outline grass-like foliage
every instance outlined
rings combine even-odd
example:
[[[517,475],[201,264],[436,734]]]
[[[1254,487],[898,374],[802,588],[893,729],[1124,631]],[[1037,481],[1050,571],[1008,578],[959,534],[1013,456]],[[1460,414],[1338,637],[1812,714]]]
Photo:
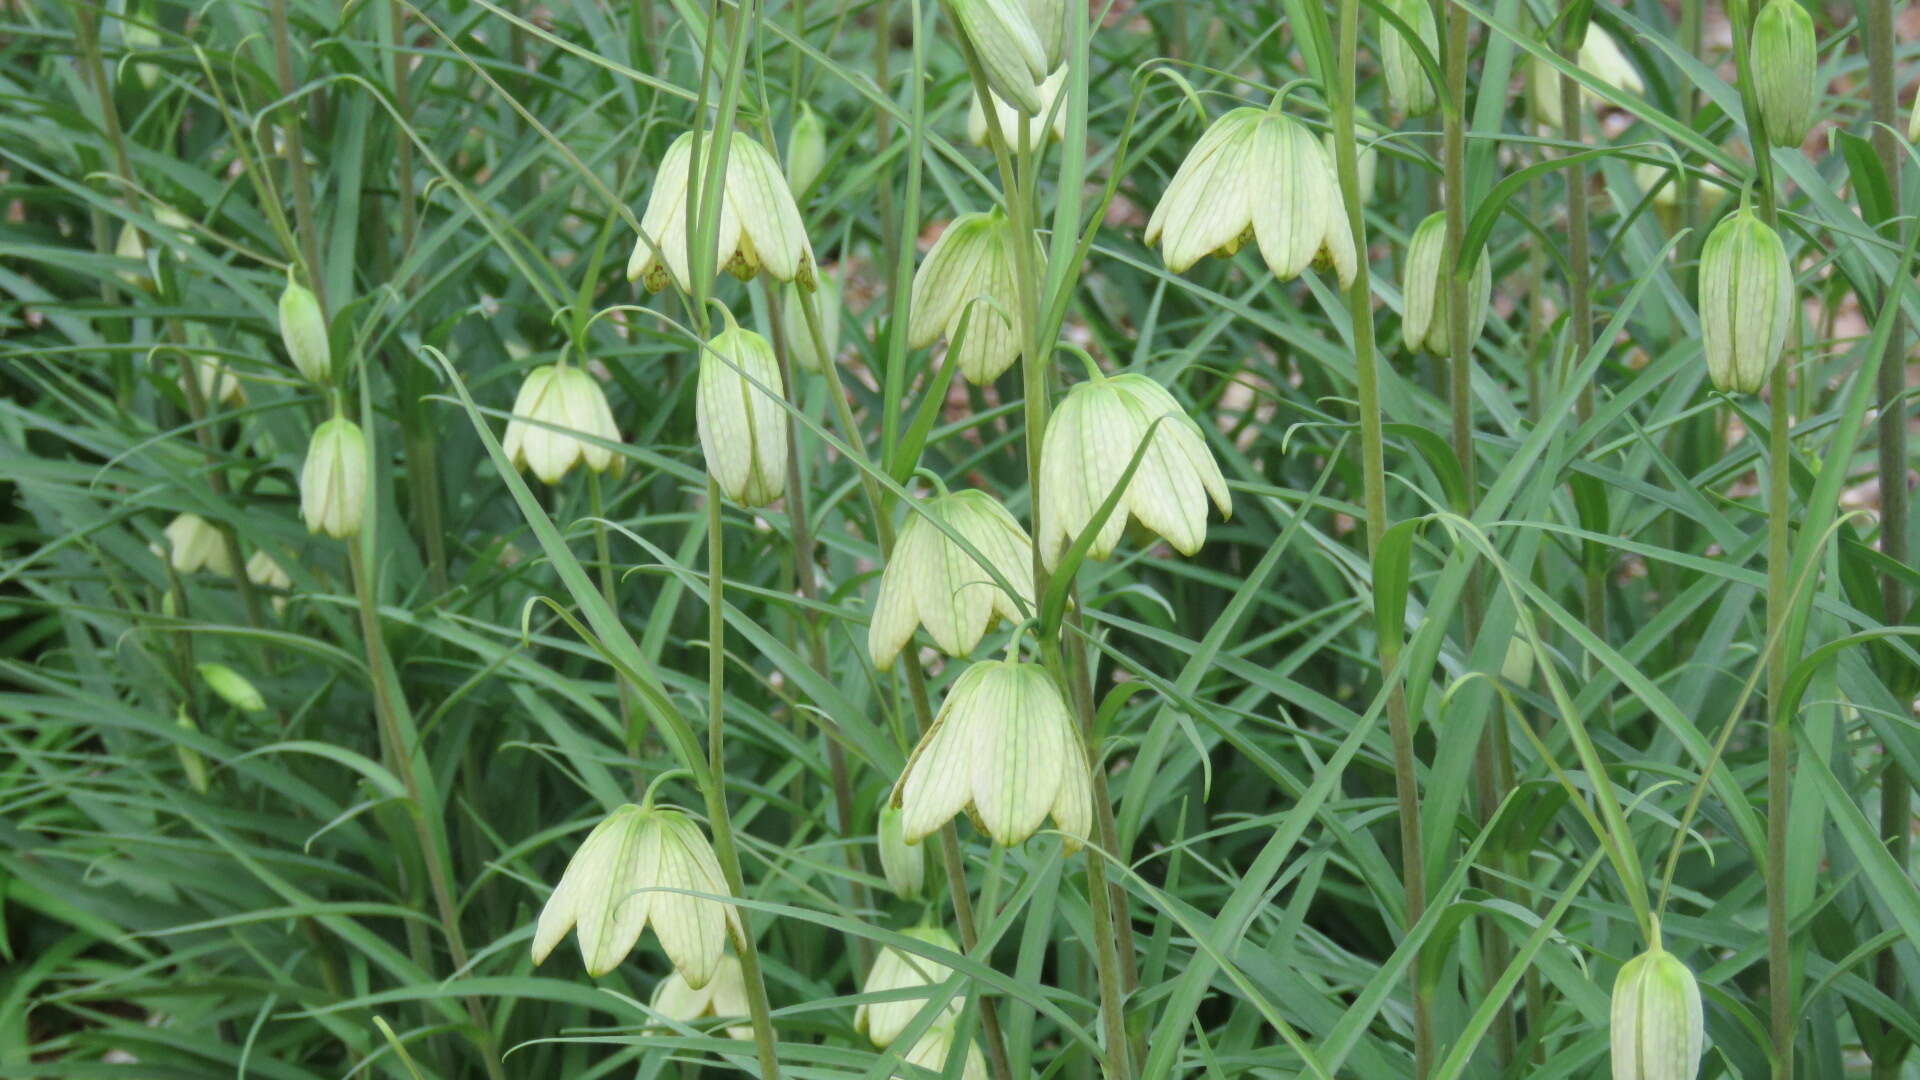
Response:
[[[753,1077],[988,1080],[1920,1078],[1920,900],[1911,845],[1920,751],[1908,436],[1920,187],[1904,105],[1920,22],[1892,0],[547,0],[29,0],[0,5],[0,1067],[4,1077]]]

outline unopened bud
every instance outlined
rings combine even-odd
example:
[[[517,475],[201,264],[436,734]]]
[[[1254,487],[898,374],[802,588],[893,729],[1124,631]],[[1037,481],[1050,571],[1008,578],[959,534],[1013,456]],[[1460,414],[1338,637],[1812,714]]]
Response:
[[[279,323],[283,343],[296,369],[310,382],[318,386],[329,386],[332,380],[333,364],[326,319],[315,293],[293,279],[290,272],[286,287],[279,301]]]
[[[1717,388],[1730,393],[1755,393],[1765,384],[1785,346],[1793,302],[1793,273],[1780,236],[1751,209],[1742,208],[1728,215],[1711,231],[1702,248],[1699,279],[1699,305],[1704,350],[1710,377]]]
[[[1816,40],[1812,19],[1799,0],[1768,0],[1754,21],[1751,50],[1755,97],[1761,125],[1769,143],[1793,149],[1801,145],[1812,122],[1814,109],[1818,99]]]

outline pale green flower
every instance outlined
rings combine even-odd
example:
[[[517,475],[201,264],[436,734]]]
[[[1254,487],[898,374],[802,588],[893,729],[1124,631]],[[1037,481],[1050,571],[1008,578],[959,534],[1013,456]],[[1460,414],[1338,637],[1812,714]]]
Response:
[[[1013,318],[1017,303],[1013,257],[1017,238],[1007,217],[997,207],[990,211],[964,214],[954,218],[923,259],[915,275],[911,291],[908,345],[922,349],[945,336],[951,345],[964,315],[968,326],[963,343],[948,358],[970,382],[985,385],[1007,370],[1020,355],[1021,345]],[[1038,259],[1044,258],[1037,238],[1029,238]]]
[[[292,586],[291,578],[281,566],[264,550],[256,550],[246,563],[245,572],[250,584],[271,590],[275,593],[272,602],[276,614],[283,612],[287,602],[285,594]]]
[[[518,393],[501,447],[514,468],[529,469],[546,484],[557,484],[578,463],[595,472],[603,472],[614,462],[614,450],[566,433],[577,432],[611,443],[621,439],[605,394],[593,376],[580,367],[564,364],[537,367],[529,374]]]
[[[258,712],[267,709],[265,699],[254,685],[236,670],[227,665],[218,663],[201,663],[196,665],[196,670],[209,689],[219,698],[242,712]]]
[[[924,886],[925,872],[924,848],[917,844],[908,844],[905,839],[902,812],[897,808],[889,804],[881,807],[878,816],[878,846],[881,866],[889,888],[895,895],[903,899],[911,899],[919,896]]]
[[[968,490],[926,499],[923,512],[909,515],[885,568],[868,635],[869,652],[877,667],[885,670],[911,639],[916,626],[925,626],[938,648],[952,656],[965,656],[974,649],[996,618],[1016,622],[1035,607],[1030,537],[1006,509],[986,493]],[[940,524],[962,537],[986,560],[984,566],[941,530]],[[1018,593],[1010,596],[986,569],[990,567]]]
[[[915,988],[936,986],[950,977],[951,968],[934,960],[887,945],[881,949],[862,987],[862,994],[873,995]],[[856,1030],[865,1033],[877,1047],[886,1047],[899,1037],[925,1005],[929,993],[918,996],[860,1004],[856,1009],[854,1024]],[[959,946],[945,930],[932,927],[917,927],[901,931],[902,935],[940,950],[959,954]],[[959,1016],[962,1001],[957,997],[947,1003],[942,1021]]]
[[[187,360],[181,373],[179,381],[183,393],[187,393],[190,379],[196,379],[202,400],[210,407],[230,406],[244,404],[246,400],[245,390],[239,379],[224,359],[211,355],[194,355]]]
[[[1790,148],[1799,147],[1811,126],[1819,95],[1817,80],[1817,43],[1812,18],[1798,0],[1768,0],[1754,20],[1751,49],[1756,105],[1761,125],[1769,143]]]
[[[1577,67],[1607,86],[1634,95],[1645,95],[1643,80],[1614,38],[1596,23],[1589,23],[1586,35],[1575,59]],[[1556,128],[1562,126],[1564,118],[1561,107],[1559,72],[1552,65],[1534,58],[1529,64],[1529,91],[1533,97],[1536,115],[1543,123]],[[1602,100],[1584,85],[1581,89],[1581,99],[1587,106]]]
[[[744,282],[763,270],[772,278],[812,287],[814,271],[812,251],[795,201],[780,164],[756,140],[736,131],[729,144],[716,237],[715,269],[727,271]],[[657,173],[641,223],[641,234],[627,264],[627,279],[641,281],[650,292],[664,289],[670,281],[686,292],[691,289],[688,225],[689,174],[692,167],[693,132],[687,132],[671,143]],[[710,136],[702,141],[702,157],[713,150]],[[704,169],[694,182],[704,181]]]
[[[823,170],[826,156],[826,134],[824,124],[810,106],[803,102],[797,106],[788,136],[785,172],[790,192],[797,195],[807,192]]]
[[[1752,210],[1744,207],[1728,215],[1709,234],[1700,253],[1699,304],[1703,344],[1710,377],[1716,387],[1726,392],[1755,393],[1766,383],[1786,344],[1794,299],[1793,272],[1779,235]]]
[[[1435,212],[1420,223],[1410,241],[1404,266],[1402,335],[1409,348],[1422,349],[1434,355],[1448,355],[1450,351],[1446,282],[1450,270],[1444,265],[1446,220],[1444,212]],[[1468,288],[1468,340],[1470,348],[1481,337],[1487,317],[1491,290],[1491,274],[1486,252],[1482,250]]]
[[[788,451],[781,398],[784,391],[778,362],[770,343],[761,335],[732,325],[710,340],[700,356],[696,416],[699,436],[709,471],[726,497],[747,507],[766,506],[784,494]]]
[[[904,1062],[943,1076],[954,1051],[957,1034],[954,1022],[935,1023],[918,1039],[913,1047],[903,1058]],[[959,1080],[987,1080],[988,1073],[985,1061],[977,1045],[969,1043],[966,1048],[966,1054]]]
[[[709,1018],[742,1018],[748,1016],[749,1010],[744,974],[740,960],[730,953],[721,958],[711,979],[702,987],[694,988],[677,968],[657,984],[650,1003],[654,1010],[669,1019],[686,1024]],[[727,1024],[724,1029],[728,1037],[738,1040],[751,1040],[754,1036],[751,1024]]]
[[[349,539],[357,534],[363,519],[367,485],[367,449],[362,430],[350,420],[338,416],[320,425],[313,434],[300,482],[302,516],[310,532],[322,533],[335,539]]]
[[[782,329],[792,365],[806,372],[816,374],[824,373],[827,367],[815,347],[803,305],[808,302],[806,295],[792,285],[783,286],[780,313]],[[818,306],[821,334],[830,356],[837,356],[840,341],[841,287],[833,276],[823,273],[818,276],[818,287],[814,295]]]
[[[1052,66],[1043,40],[1022,0],[949,0],[947,7],[973,49],[990,90],[1022,112],[1031,115],[1040,111],[1039,85]]]
[[[1389,106],[1402,113],[1418,115],[1432,110],[1438,103],[1437,91],[1404,33],[1382,18],[1380,22],[1380,62],[1385,78]],[[1414,29],[1430,56],[1439,52],[1438,28],[1429,0],[1385,0],[1385,6]]]
[[[1622,967],[1614,985],[1611,1007],[1612,1080],[1695,1080],[1705,1049],[1703,1004],[1697,982],[1685,965],[1657,944]]]
[[[1091,774],[1072,717],[1051,676],[1037,664],[990,660],[973,664],[953,683],[935,719],[913,753],[892,797],[903,813],[903,833],[907,843],[917,843],[966,808],[995,842],[1007,847],[1025,841],[1050,814],[1072,851],[1089,835],[1092,810]]]
[[[327,322],[315,292],[294,280],[290,270],[286,287],[279,300],[279,326],[283,344],[296,369],[311,383],[324,387],[331,383],[334,369]]]
[[[189,574],[204,570],[219,577],[232,577],[233,570],[224,540],[219,530],[196,513],[180,513],[163,530],[168,546],[170,562],[175,572]]]
[[[596,977],[611,971],[632,951],[644,929],[650,925],[671,962],[691,989],[705,988],[718,973],[730,929],[736,937],[741,933],[737,916],[728,903],[686,893],[729,896],[724,876],[705,833],[679,809],[622,805],[595,827],[576,852],[539,915],[531,950],[534,965],[541,963],[570,930],[575,930],[586,971]]]
[[[1066,103],[1061,99],[1068,70],[1062,66],[1041,83],[1039,90],[1041,105],[1035,114],[1024,116],[1008,105],[996,95],[992,95],[999,132],[1011,148],[1037,148],[1048,134],[1055,142],[1064,139],[1066,134]],[[970,106],[967,124],[967,138],[976,145],[986,146],[990,134],[985,113],[977,94],[970,94]]]
[[[1130,516],[1183,554],[1193,555],[1205,540],[1209,496],[1224,517],[1231,515],[1231,496],[1201,430],[1165,389],[1145,375],[1131,373],[1081,382],[1066,394],[1050,418],[1041,449],[1041,496],[1037,514],[1039,549],[1049,569],[1087,526],[1128,467],[1151,427],[1153,440],[1119,500],[1089,547],[1090,558],[1106,559],[1118,544]]]

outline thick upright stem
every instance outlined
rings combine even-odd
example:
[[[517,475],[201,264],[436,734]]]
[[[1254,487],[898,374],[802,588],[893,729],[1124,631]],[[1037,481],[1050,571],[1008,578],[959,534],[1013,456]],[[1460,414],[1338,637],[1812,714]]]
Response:
[[[1338,73],[1331,88],[1336,168],[1357,258],[1354,279],[1346,292],[1351,316],[1362,449],[1363,497],[1369,555],[1375,554],[1389,526],[1385,497],[1383,433],[1364,208],[1359,191],[1355,123],[1359,13],[1359,0],[1339,0]],[[1409,930],[1424,914],[1426,901],[1417,771],[1412,728],[1404,692],[1396,671],[1403,643],[1401,627],[1382,627],[1378,643],[1378,658],[1387,697],[1386,707],[1393,745],[1405,905],[1405,928]],[[1435,1050],[1431,1002],[1419,976],[1421,965],[1417,956],[1408,968],[1414,1023],[1415,1080],[1423,1080],[1431,1070]]]

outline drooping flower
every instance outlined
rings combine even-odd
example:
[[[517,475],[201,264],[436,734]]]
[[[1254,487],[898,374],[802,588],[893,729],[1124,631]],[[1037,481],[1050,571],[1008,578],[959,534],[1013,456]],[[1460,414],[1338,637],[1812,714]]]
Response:
[[[1066,106],[1060,101],[1068,69],[1062,67],[1046,78],[1040,85],[1040,110],[1025,117],[994,94],[993,99],[999,131],[1010,147],[1037,148],[1048,135],[1057,142],[1066,136]],[[970,95],[970,106],[967,124],[967,137],[974,145],[987,146],[990,134],[985,111],[981,105],[978,94]]]
[[[878,816],[877,842],[882,870],[890,890],[901,899],[912,899],[919,895],[924,886],[925,871],[924,848],[916,844],[908,844],[905,839],[902,812],[897,808],[889,804],[881,807]]]
[[[1150,218],[1143,240],[1150,246],[1159,242],[1168,270],[1181,273],[1207,255],[1231,256],[1252,239],[1274,275],[1286,281],[1312,266],[1331,265],[1343,287],[1351,282],[1358,267],[1350,227],[1326,149],[1303,125],[1276,110],[1241,107],[1224,114],[1202,136],[1184,160]]]
[[[731,953],[721,958],[711,979],[702,987],[693,987],[677,968],[658,983],[650,1002],[652,1009],[669,1019],[686,1024],[709,1018],[740,1018],[748,1016],[749,1010],[743,969],[740,960]],[[751,1024],[727,1024],[724,1030],[729,1037],[738,1040],[751,1040],[754,1036]]]
[[[626,804],[615,810],[592,831],[574,855],[539,915],[531,950],[533,964],[541,964],[571,928],[576,934],[585,969],[595,977],[613,970],[636,945],[642,932],[650,924],[664,951],[690,989],[706,988],[718,972],[729,932],[740,935],[738,916],[726,902],[687,894],[731,895],[712,847],[699,826],[680,810]]]
[[[1058,68],[1066,58],[1066,50],[1071,44],[1071,22],[1073,7],[1067,0],[1025,0],[1026,12],[1040,43],[1048,70]]]
[[[248,581],[253,585],[271,590],[275,593],[272,602],[276,614],[284,611],[287,601],[285,594],[292,586],[291,577],[265,550],[256,550],[246,563],[245,570]]]
[[[1817,42],[1811,16],[1798,0],[1768,0],[1754,19],[1751,49],[1755,96],[1761,125],[1769,143],[1791,148],[1800,146],[1810,128],[1818,99],[1817,76]]]
[[[1790,324],[1793,302],[1793,273],[1779,235],[1749,207],[1729,213],[1710,233],[1702,247],[1698,288],[1703,346],[1710,377],[1716,387],[1726,392],[1755,393],[1764,385],[1783,352]]]
[[[310,532],[322,533],[335,539],[349,539],[357,534],[363,519],[367,485],[367,448],[362,430],[350,420],[337,416],[317,427],[311,440],[300,483],[302,516]]]
[[[823,170],[826,157],[826,139],[825,126],[813,109],[802,101],[797,107],[788,134],[785,172],[790,192],[797,197],[807,192]]]
[[[211,355],[193,355],[186,361],[178,381],[184,394],[189,390],[190,380],[197,380],[197,388],[202,399],[210,408],[244,404],[246,400],[245,390],[236,374],[223,358]]]
[[[974,649],[996,618],[1017,622],[1035,607],[1029,535],[1003,506],[984,492],[968,490],[926,499],[922,513],[909,515],[885,568],[868,635],[869,652],[876,666],[885,671],[919,626],[925,626],[938,647],[951,656],[965,656]],[[983,564],[943,531],[942,526],[965,539],[984,560]],[[995,579],[995,573],[1016,591],[1011,595]]]
[[[868,995],[885,994],[914,988],[937,986],[951,976],[952,968],[933,959],[890,946],[881,949],[862,987],[862,993]],[[928,995],[864,1003],[857,1006],[854,1023],[856,1031],[863,1031],[876,1046],[886,1047],[899,1037],[925,1005]],[[959,946],[947,932],[936,927],[916,927],[901,931],[902,935],[937,949],[958,954]],[[958,1017],[962,1001],[957,997],[947,1003],[943,1019]]]
[[[1437,212],[1424,219],[1415,230],[1409,244],[1404,268],[1402,333],[1409,348],[1422,349],[1434,355],[1449,355],[1450,348],[1446,283],[1450,269],[1444,265],[1446,220],[1444,212]],[[1491,270],[1483,248],[1468,288],[1467,321],[1469,347],[1479,340],[1487,318],[1491,287]]]
[[[1020,354],[1021,346],[1014,318],[1016,303],[1014,247],[1018,240],[1008,218],[997,207],[991,211],[963,214],[953,220],[928,252],[916,272],[911,291],[908,345],[920,349],[945,336],[951,345],[965,316],[968,324],[960,347],[948,357],[968,380],[984,386],[1006,371]],[[1038,258],[1042,258],[1037,238],[1029,238]]]
[[[780,313],[782,329],[792,365],[803,371],[814,374],[825,373],[826,365],[816,348],[803,305],[809,301],[797,288],[790,285],[783,287]],[[841,287],[832,275],[821,273],[813,301],[817,303],[821,334],[831,358],[839,354]]]
[[[279,300],[279,327],[284,347],[297,370],[312,384],[323,387],[331,384],[334,368],[326,318],[313,291],[295,281],[290,270],[286,287]]]
[[[595,378],[581,367],[563,363],[538,367],[529,374],[518,393],[501,447],[514,467],[529,469],[545,483],[556,484],[578,463],[595,472],[604,472],[614,461],[613,449],[574,436],[569,430],[609,442],[621,441],[607,398]]]
[[[1611,1004],[1612,1077],[1616,1080],[1695,1080],[1705,1049],[1703,1004],[1697,982],[1686,966],[1656,942],[1650,949],[1622,966],[1614,986]]]
[[[780,498],[785,489],[788,450],[781,399],[784,389],[778,362],[770,343],[757,333],[731,325],[708,342],[700,355],[696,415],[698,431],[708,468],[726,497],[747,507],[764,506]]]
[[[1050,63],[1046,46],[1022,0],[950,0],[946,6],[973,50],[991,92],[1029,116],[1040,111],[1039,84],[1058,61]]]
[[[1087,839],[1092,810],[1091,774],[1073,720],[1051,676],[1038,664],[990,660],[973,664],[955,680],[933,722],[913,753],[894,791],[893,803],[903,811],[903,833],[907,843],[916,843],[966,808],[995,842],[1007,847],[1025,841],[1050,814],[1072,851]]]
[[[1130,373],[1092,379],[1072,387],[1051,416],[1041,447],[1041,495],[1037,513],[1039,550],[1049,569],[1085,529],[1131,463],[1140,444],[1152,429],[1152,442],[1120,498],[1089,547],[1090,558],[1106,559],[1116,547],[1130,516],[1183,554],[1193,555],[1205,540],[1209,496],[1224,517],[1231,515],[1231,496],[1200,428],[1165,389],[1144,374]]]
[[[1431,111],[1439,102],[1436,90],[1407,35],[1383,17],[1380,21],[1380,60],[1385,79],[1390,108],[1406,114],[1417,115]],[[1438,28],[1429,0],[1385,0],[1385,7],[1412,28],[1431,57],[1439,54]]]
[[[1611,34],[1595,23],[1589,23],[1587,33],[1575,58],[1577,67],[1605,85],[1632,95],[1642,95],[1646,92],[1643,80]],[[1555,128],[1563,126],[1564,116],[1561,107],[1559,71],[1550,64],[1536,58],[1529,63],[1529,85],[1537,117],[1544,123]],[[1601,100],[1591,89],[1581,87],[1581,101],[1589,106]]]
[[[793,281],[808,289],[813,286],[814,260],[804,226],[781,166],[755,139],[736,131],[730,137],[716,236],[715,271],[724,270],[744,281],[763,271],[779,282]],[[684,291],[691,289],[687,202],[690,189],[705,179],[702,168],[692,183],[694,133],[688,131],[672,142],[659,167],[641,223],[641,233],[627,265],[627,279],[641,281],[649,291],[661,291],[671,282]],[[702,139],[702,157],[714,150],[713,138]]]
[[[943,1075],[956,1049],[957,1030],[954,1022],[947,1021],[932,1025],[916,1042],[912,1049],[903,1058],[904,1062]],[[984,1059],[977,1045],[970,1042],[966,1048],[966,1054],[959,1080],[987,1080],[988,1073]]]
[[[162,530],[167,542],[171,566],[177,573],[190,574],[204,570],[219,577],[232,577],[233,569],[223,537],[217,528],[196,513],[180,513]]]

